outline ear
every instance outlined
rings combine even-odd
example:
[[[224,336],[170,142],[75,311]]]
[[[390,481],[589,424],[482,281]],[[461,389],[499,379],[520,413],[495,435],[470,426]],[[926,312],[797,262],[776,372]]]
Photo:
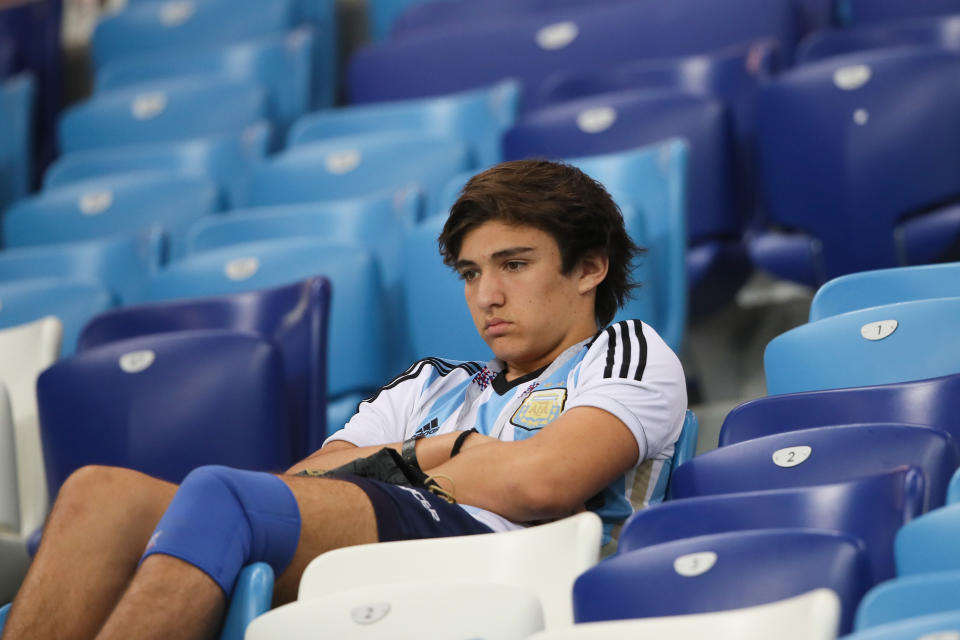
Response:
[[[608,272],[609,266],[609,259],[607,255],[603,253],[597,252],[588,254],[581,258],[579,266],[578,290],[580,294],[585,294],[596,289],[605,278]]]

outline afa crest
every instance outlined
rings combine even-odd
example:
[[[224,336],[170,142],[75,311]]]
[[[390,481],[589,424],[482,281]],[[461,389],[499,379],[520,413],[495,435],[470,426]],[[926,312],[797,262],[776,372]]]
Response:
[[[539,430],[557,418],[563,410],[567,394],[566,388],[559,387],[536,390],[529,394],[511,418],[511,423],[515,426],[527,430]]]

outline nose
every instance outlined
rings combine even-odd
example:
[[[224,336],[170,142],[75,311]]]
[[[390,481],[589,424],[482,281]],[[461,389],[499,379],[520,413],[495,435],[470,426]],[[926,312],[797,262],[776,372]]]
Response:
[[[483,273],[477,277],[475,291],[477,304],[484,310],[496,307],[501,307],[504,303],[504,293],[501,280],[495,273]]]

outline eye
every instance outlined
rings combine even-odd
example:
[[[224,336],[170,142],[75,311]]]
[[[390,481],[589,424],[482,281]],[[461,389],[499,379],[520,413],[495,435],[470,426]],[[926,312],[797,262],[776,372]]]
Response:
[[[522,269],[526,264],[525,262],[516,260],[512,260],[505,263],[505,269],[508,271],[518,271]]]
[[[462,280],[469,282],[475,279],[478,274],[477,270],[473,269],[464,269],[459,272],[459,275]]]

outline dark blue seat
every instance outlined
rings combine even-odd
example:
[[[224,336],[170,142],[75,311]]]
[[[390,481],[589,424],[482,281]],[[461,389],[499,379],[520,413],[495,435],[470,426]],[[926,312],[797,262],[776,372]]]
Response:
[[[706,311],[729,299],[749,274],[750,268],[741,240],[746,214],[743,194],[738,192],[736,173],[736,150],[733,143],[729,111],[721,102],[710,98],[671,91],[634,90],[592,96],[553,105],[529,113],[503,136],[504,158],[511,159],[538,156],[569,158],[623,151],[674,137],[684,138],[689,143],[689,169],[687,187],[687,224],[689,248],[687,267],[691,307],[694,312]]]
[[[956,441],[960,441],[960,423],[955,419],[960,413],[960,373],[936,378],[907,382],[806,392],[763,397],[741,404],[728,413],[720,430],[719,443],[721,447],[780,432],[824,426],[870,422],[895,422],[933,427],[948,432]]]
[[[619,554],[587,570],[576,579],[573,590],[574,616],[577,623],[661,616],[671,616],[729,610],[769,603],[820,588],[830,588],[839,596],[842,606],[840,630],[851,631],[856,605],[872,583],[867,553],[858,539],[843,533],[797,529],[766,529],[706,535],[656,544],[645,548]]]
[[[35,83],[31,76],[24,74],[0,81],[0,210],[27,194],[31,187],[32,138],[31,134],[34,121]]]
[[[667,4],[656,0],[640,0],[633,2],[618,2],[547,14],[507,15],[498,21],[477,21],[422,33],[414,37],[390,40],[358,50],[351,61],[347,77],[350,102],[369,102],[438,95],[491,84],[507,77],[517,78],[527,90],[527,107],[534,107],[535,89],[548,74],[563,69],[597,67],[632,59],[679,56],[716,50],[735,43],[765,38],[775,38],[790,52],[797,38],[796,14],[787,0],[739,0],[722,3],[706,3],[695,0],[675,0]]]
[[[749,245],[754,264],[780,277],[815,286],[837,276],[862,270],[952,260],[960,230],[960,208],[956,201],[960,186],[960,146],[943,142],[960,138],[960,121],[954,115],[960,107],[960,86],[954,81],[960,70],[960,56],[952,52],[923,48],[899,48],[864,52],[803,65],[781,75],[761,91],[758,100],[758,146],[769,227],[758,232]]]
[[[835,0],[835,9],[837,21],[841,26],[859,25],[864,23],[883,22],[912,17],[923,16],[943,15],[955,13],[960,13],[960,3],[956,0],[924,0],[920,2],[901,2],[897,0]]]
[[[922,513],[925,489],[922,470],[911,467],[902,467],[884,473],[828,485],[716,495],[668,501],[636,513],[627,520],[619,539],[619,554],[669,541],[716,533],[771,528],[802,528],[825,529],[847,533],[861,540],[870,557],[872,583],[894,577],[893,544],[896,533],[903,524]]]
[[[103,464],[133,468],[172,482],[179,482],[193,468],[211,463],[250,469],[277,471],[292,463],[292,437],[283,388],[283,358],[274,344],[249,333],[206,330],[146,336],[110,343],[60,361],[39,375],[37,386],[40,425],[49,491],[54,496],[71,472],[87,464]]]
[[[960,463],[960,451],[954,439],[945,431],[913,425],[875,423],[817,427],[769,435],[722,447],[700,455],[674,470],[671,480],[671,498],[678,498],[808,486],[840,482],[885,471],[905,465],[917,467],[924,472],[927,495],[924,511],[939,507],[945,503],[948,483]]]
[[[130,306],[103,313],[92,319],[84,328],[79,340],[78,350],[85,351],[115,342],[146,335],[207,329],[224,329],[253,332],[274,343],[282,355],[288,412],[294,424],[294,457],[303,457],[319,447],[326,432],[326,346],[331,284],[324,278],[317,277],[290,285],[236,294]]]
[[[796,58],[798,63],[808,63],[834,56],[872,49],[906,46],[927,46],[954,49],[960,48],[960,25],[957,17],[942,16],[915,18],[868,24],[861,27],[826,29],[814,33],[803,39],[797,47]]]

